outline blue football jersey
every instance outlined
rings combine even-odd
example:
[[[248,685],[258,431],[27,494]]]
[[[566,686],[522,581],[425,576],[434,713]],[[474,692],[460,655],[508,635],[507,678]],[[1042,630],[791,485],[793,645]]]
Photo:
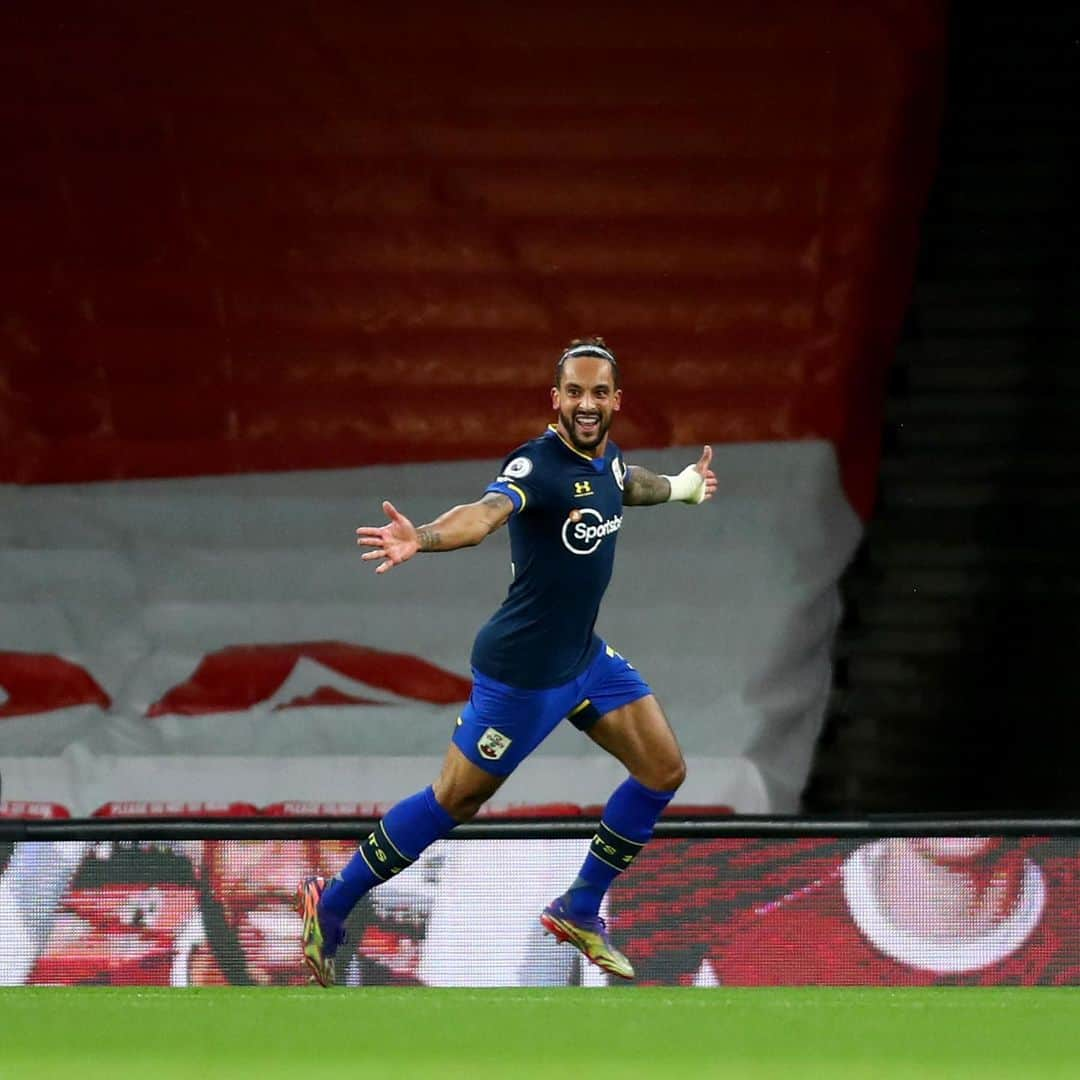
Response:
[[[476,636],[471,659],[473,668],[498,682],[525,689],[551,688],[575,679],[592,661],[601,642],[593,632],[599,607],[612,573],[617,536],[622,524],[625,467],[618,447],[609,440],[603,458],[594,458],[575,449],[551,426],[543,435],[517,448],[504,460],[498,478],[485,489],[507,495],[515,505],[509,524],[513,577],[506,600]]]

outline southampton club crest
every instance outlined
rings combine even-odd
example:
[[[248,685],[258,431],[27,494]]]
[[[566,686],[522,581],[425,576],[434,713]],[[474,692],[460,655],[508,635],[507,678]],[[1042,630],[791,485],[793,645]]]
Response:
[[[489,760],[499,760],[511,745],[512,740],[489,726],[484,732],[477,744],[477,748],[481,755]]]

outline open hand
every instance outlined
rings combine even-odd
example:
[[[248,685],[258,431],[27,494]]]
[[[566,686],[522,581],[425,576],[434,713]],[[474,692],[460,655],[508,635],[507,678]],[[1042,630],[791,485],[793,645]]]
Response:
[[[419,539],[415,526],[388,501],[383,501],[382,508],[390,520],[388,524],[380,527],[362,526],[356,530],[358,545],[370,547],[374,550],[364,552],[361,558],[365,561],[382,559],[375,572],[381,574],[410,559],[419,549]]]

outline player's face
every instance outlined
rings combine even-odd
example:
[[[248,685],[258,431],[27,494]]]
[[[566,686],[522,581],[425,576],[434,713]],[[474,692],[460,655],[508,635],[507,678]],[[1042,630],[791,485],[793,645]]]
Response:
[[[621,391],[614,388],[614,375],[610,363],[601,357],[573,357],[564,364],[560,384],[552,389],[552,404],[558,415],[558,427],[565,438],[579,451],[593,455],[602,454],[613,416],[621,406]]]

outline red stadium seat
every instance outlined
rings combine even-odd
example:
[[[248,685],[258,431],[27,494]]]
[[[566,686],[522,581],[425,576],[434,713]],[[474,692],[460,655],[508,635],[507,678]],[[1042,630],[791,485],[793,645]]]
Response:
[[[564,802],[552,802],[535,804],[515,804],[496,809],[482,809],[477,818],[483,820],[510,820],[520,818],[573,818],[582,816],[583,810],[578,804]]]
[[[672,803],[667,806],[663,812],[662,817],[675,818],[682,818],[686,817],[703,818],[726,817],[734,814],[734,809],[730,806],[718,804],[688,804]],[[601,817],[604,809],[601,804],[586,806],[583,810],[584,817]]]
[[[389,807],[374,803],[301,801],[276,802],[262,807],[259,812],[262,816],[275,817],[352,817],[366,819],[378,817]]]
[[[34,801],[0,801],[0,819],[35,820],[65,819],[71,817],[68,808],[57,803]]]
[[[206,817],[247,817],[256,815],[258,811],[254,805],[246,802],[217,802],[211,801],[193,802],[171,801],[117,801],[106,803],[96,809],[91,816],[105,818]]]

